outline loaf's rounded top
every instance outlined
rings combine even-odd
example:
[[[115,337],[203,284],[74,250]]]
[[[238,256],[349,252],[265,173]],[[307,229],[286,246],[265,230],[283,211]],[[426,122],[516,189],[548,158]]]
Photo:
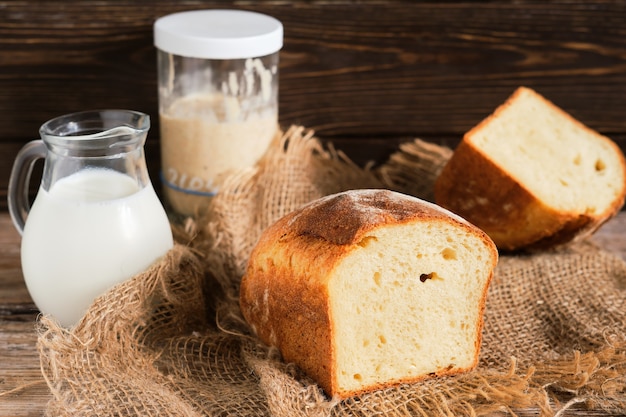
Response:
[[[292,235],[317,237],[337,245],[350,245],[358,242],[374,229],[381,226],[407,223],[417,221],[443,220],[453,222],[467,228],[476,229],[462,218],[451,212],[434,204],[409,195],[385,189],[354,189],[322,197],[302,206],[284,217],[273,227],[283,227],[289,232],[281,233],[281,239]],[[481,230],[475,233],[484,234]]]
[[[176,55],[205,59],[242,59],[266,56],[281,50],[283,43],[283,27],[280,21],[270,16],[255,12],[240,10],[234,10],[212,9],[213,10],[195,10],[180,12],[164,16],[156,20],[154,24],[154,43],[156,47],[163,51]]]

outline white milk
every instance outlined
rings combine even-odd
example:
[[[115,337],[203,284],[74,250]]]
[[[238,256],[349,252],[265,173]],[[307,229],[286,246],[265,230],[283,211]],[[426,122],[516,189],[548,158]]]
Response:
[[[23,272],[28,289],[35,303],[42,312],[51,314],[64,326],[68,327],[76,323],[84,314],[94,299],[115,285],[146,269],[174,246],[171,229],[165,212],[151,184],[142,189],[128,176],[111,170],[99,169],[87,169],[57,181],[49,191],[40,189],[28,216],[23,234],[21,252]]]

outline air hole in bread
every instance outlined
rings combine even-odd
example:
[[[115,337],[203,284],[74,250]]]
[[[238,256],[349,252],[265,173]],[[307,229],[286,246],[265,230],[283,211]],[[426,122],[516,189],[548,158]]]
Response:
[[[580,154],[576,154],[576,155],[573,160],[573,163],[576,165],[581,165],[582,159]]]
[[[428,280],[442,280],[442,278],[435,272],[430,272],[432,273],[424,274],[424,273],[420,275],[420,281],[424,283],[425,282]]]
[[[457,259],[457,255],[456,250],[453,249],[448,247],[448,248],[443,249],[441,253],[444,259],[447,260],[455,260]]]
[[[377,239],[375,236],[366,236],[358,242],[358,245],[364,248],[368,246],[371,243],[378,240]]]
[[[357,373],[358,374],[354,374],[353,377],[354,379],[358,381],[362,380],[362,375]]]
[[[381,273],[378,271],[376,271],[373,276],[374,283],[378,286],[381,286]]]
[[[569,183],[565,180],[563,178],[559,178],[559,181],[562,186],[567,187],[569,186]]]
[[[601,173],[606,169],[606,164],[602,159],[598,159],[597,161],[596,159],[595,168],[596,172]]]

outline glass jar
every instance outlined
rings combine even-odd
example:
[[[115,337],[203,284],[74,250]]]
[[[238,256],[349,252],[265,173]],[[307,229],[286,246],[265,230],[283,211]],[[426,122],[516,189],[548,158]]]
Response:
[[[157,50],[158,85],[163,196],[170,209],[180,214],[190,216],[199,214],[219,190],[225,178],[232,173],[255,165],[268,148],[278,131],[278,51],[282,48],[283,36],[282,24],[274,18],[260,13],[238,10],[198,10],[176,13],[159,18],[154,25],[154,39]]]

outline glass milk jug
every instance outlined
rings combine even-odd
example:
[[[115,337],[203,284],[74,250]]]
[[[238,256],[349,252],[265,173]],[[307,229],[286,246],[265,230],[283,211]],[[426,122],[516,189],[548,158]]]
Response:
[[[25,282],[33,300],[42,313],[52,315],[62,326],[71,327],[82,317],[94,299],[115,285],[143,271],[173,247],[173,238],[167,215],[150,182],[145,160],[143,147],[150,125],[149,116],[139,112],[120,110],[104,110],[75,113],[55,118],[43,124],[40,130],[41,140],[34,140],[25,145],[16,158],[10,178],[8,200],[10,213],[15,226],[22,235],[21,260]],[[33,204],[29,207],[28,192],[30,177],[34,163],[44,157],[43,177]]]

